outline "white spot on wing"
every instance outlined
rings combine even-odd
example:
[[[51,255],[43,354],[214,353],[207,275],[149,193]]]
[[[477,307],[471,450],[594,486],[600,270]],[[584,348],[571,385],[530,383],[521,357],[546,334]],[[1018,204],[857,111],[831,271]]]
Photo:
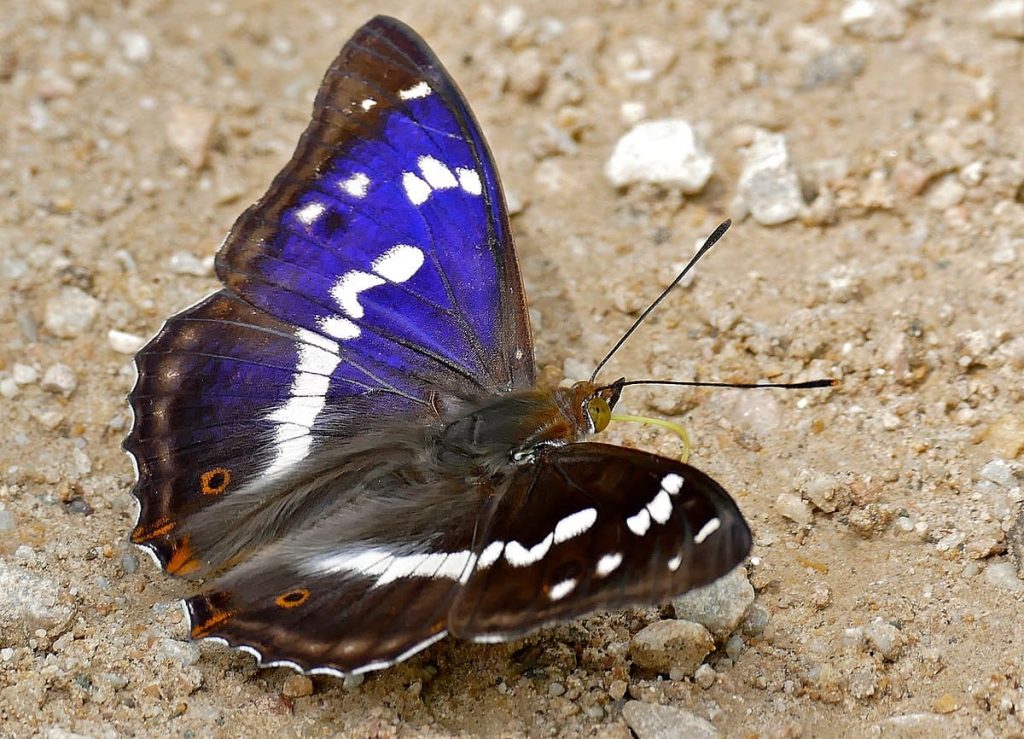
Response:
[[[551,586],[549,593],[549,598],[553,601],[559,600],[570,594],[575,588],[577,584],[577,580],[573,578],[569,578]]]
[[[623,559],[622,553],[611,553],[601,557],[598,562],[595,569],[596,574],[600,577],[605,577],[617,569],[620,565]]]
[[[712,534],[720,528],[721,523],[719,518],[716,517],[709,520],[694,537],[694,541],[698,545],[702,543]]]
[[[505,558],[512,567],[521,567],[528,566],[542,559],[547,553],[553,541],[554,534],[550,533],[541,541],[529,549],[527,549],[517,541],[511,541],[505,546],[504,553]]]
[[[296,218],[302,223],[308,226],[315,222],[326,210],[326,206],[318,202],[310,202],[300,208],[295,212]]]
[[[682,477],[675,473],[668,473],[663,479],[660,487],[671,495],[675,495],[678,494],[682,487],[684,481]]]
[[[682,555],[680,554],[674,557],[668,561],[667,565],[669,570],[674,572],[680,567],[682,560]]]
[[[348,319],[336,316],[318,317],[317,323],[322,331],[335,338],[343,340],[358,338],[361,332],[360,327]]]
[[[458,182],[455,176],[449,168],[443,162],[429,155],[419,156],[417,162],[423,177],[433,190],[451,189],[458,186]]]
[[[414,246],[400,244],[391,248],[372,262],[372,268],[375,273],[391,282],[402,283],[411,278],[420,268],[424,262],[424,255],[421,249]]]
[[[414,173],[410,172],[403,172],[402,185],[411,203],[418,206],[425,202],[429,197],[432,190],[429,184]]]
[[[353,270],[342,275],[331,290],[331,294],[343,311],[352,318],[363,318],[364,310],[358,300],[359,293],[376,286],[385,284],[385,280],[376,275],[356,270]]]
[[[399,91],[399,97],[403,100],[409,100],[422,98],[430,95],[432,91],[429,85],[424,81],[420,81],[412,87]]]
[[[554,538],[553,540],[555,544],[561,543],[584,533],[592,527],[597,517],[596,509],[592,508],[588,508],[569,515],[559,521],[554,530]]]
[[[378,103],[372,98],[367,98],[362,100],[360,104],[361,108],[365,111],[368,111],[374,107]]]
[[[486,547],[479,556],[477,564],[478,568],[487,568],[494,564],[501,555],[504,549],[505,544],[501,541],[494,541]]]
[[[651,502],[646,505],[646,509],[657,523],[662,524],[666,523],[671,516],[673,507],[669,494],[664,490],[660,490]]]
[[[482,184],[478,173],[475,169],[458,167],[456,171],[460,187],[466,192],[473,195],[481,195],[482,191]]]
[[[295,332],[298,339],[298,359],[287,401],[267,416],[267,420],[277,421],[274,443],[276,450],[275,458],[266,470],[266,474],[272,474],[305,458],[312,443],[312,437],[309,432],[323,406],[331,375],[340,362],[339,347],[337,343],[316,333],[300,328]]]
[[[339,183],[339,187],[348,194],[357,198],[363,198],[367,194],[370,181],[369,177],[365,173],[357,172]]]
[[[633,533],[639,536],[643,536],[649,528],[651,523],[651,517],[647,509],[643,508],[638,513],[633,516],[629,517],[626,521],[629,528]]]

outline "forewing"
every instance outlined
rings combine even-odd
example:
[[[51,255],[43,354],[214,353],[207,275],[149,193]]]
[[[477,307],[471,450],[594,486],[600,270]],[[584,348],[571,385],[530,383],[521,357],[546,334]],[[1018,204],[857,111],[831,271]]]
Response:
[[[400,374],[412,374],[433,387],[447,387],[456,392],[500,391],[533,386],[534,366],[528,316],[501,187],[491,154],[460,90],[422,39],[400,22],[379,16],[359,29],[328,70],[317,96],[312,119],[292,158],[261,200],[238,219],[217,258],[217,272],[226,285],[248,302],[289,323],[339,343],[344,355],[396,356],[392,363]],[[398,356],[402,347],[419,355],[411,366]]]
[[[626,448],[583,442],[549,450],[515,474],[487,526],[482,528],[482,551],[475,571],[459,594],[449,615],[448,630],[454,636],[492,642],[515,637],[546,624],[574,618],[596,610],[612,610],[631,605],[656,604],[721,577],[742,562],[751,548],[751,533],[734,501],[717,483],[700,471],[681,462]]]

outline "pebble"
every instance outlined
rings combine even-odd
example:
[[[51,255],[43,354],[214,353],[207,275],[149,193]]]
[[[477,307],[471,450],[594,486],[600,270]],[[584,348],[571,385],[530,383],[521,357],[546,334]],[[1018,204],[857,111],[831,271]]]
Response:
[[[927,199],[927,205],[933,209],[943,211],[956,206],[962,202],[966,194],[966,188],[953,176],[949,176],[939,181],[931,190]]]
[[[795,219],[800,213],[804,205],[798,176],[790,161],[784,135],[757,129],[752,144],[743,150],[744,166],[739,179],[739,193],[754,219],[763,225],[777,225]]]
[[[30,634],[40,629],[48,631],[66,623],[74,613],[73,607],[62,602],[60,586],[56,581],[42,577],[0,558],[0,634],[4,634],[4,641],[10,645],[18,634]]]
[[[34,383],[39,379],[39,371],[33,366],[20,363],[13,364],[11,376],[15,383],[19,385],[26,385]]]
[[[10,399],[15,397],[18,392],[18,384],[10,377],[7,377],[0,379],[0,396]]]
[[[775,507],[780,515],[801,525],[805,526],[811,523],[813,519],[813,513],[810,505],[798,496],[790,493],[781,493],[777,498],[775,502]]]
[[[834,46],[827,49],[812,59],[803,69],[801,79],[801,87],[806,90],[812,90],[830,85],[846,83],[858,77],[865,67],[865,58],[862,52],[843,46]]]
[[[119,41],[122,53],[126,60],[133,63],[140,64],[147,62],[152,58],[152,46],[147,36],[141,32],[133,31],[124,31],[119,36]]]
[[[200,658],[200,649],[197,643],[188,642],[166,637],[158,640],[155,646],[155,653],[162,659],[188,666],[196,664]]]
[[[1024,39],[1024,0],[998,0],[991,4],[981,16],[982,21],[992,35],[1000,37]]]
[[[347,691],[353,691],[359,688],[365,680],[365,673],[361,673],[356,675],[347,675],[343,680],[343,688]]]
[[[617,679],[611,682],[608,689],[608,694],[612,699],[617,701],[623,699],[628,689],[628,684],[625,680]]]
[[[959,707],[958,703],[953,695],[949,693],[944,693],[935,700],[932,706],[933,712],[940,714],[947,714],[956,711]]]
[[[16,528],[16,521],[12,512],[5,510],[0,510],[0,533],[14,531]]]
[[[896,6],[884,0],[853,0],[843,8],[840,18],[841,24],[846,31],[853,35],[873,40],[893,40],[901,38],[906,33],[907,21],[906,15]]]
[[[145,343],[145,339],[137,335],[114,329],[110,329],[107,334],[108,343],[111,349],[121,354],[132,355],[136,353]]]
[[[215,114],[204,109],[179,104],[171,109],[168,116],[165,131],[168,141],[173,149],[192,170],[201,169],[206,162],[216,120]]]
[[[714,641],[706,629],[699,624],[679,619],[669,619],[652,623],[636,634],[630,642],[630,654],[635,664],[641,668],[667,675],[673,669],[682,671],[691,676],[704,659],[714,648]]]
[[[557,682],[551,682],[548,687],[548,695],[555,697],[563,695],[566,691],[564,684]]]
[[[864,628],[864,634],[870,646],[886,661],[893,662],[902,654],[904,640],[901,631],[894,625],[879,618],[875,618],[869,625]]]
[[[755,599],[754,587],[749,582],[745,567],[739,566],[731,572],[708,585],[689,592],[672,601],[676,617],[699,624],[713,634],[720,640],[724,639],[740,625]]]
[[[994,458],[983,466],[980,472],[980,477],[1005,488],[1013,488],[1018,486],[1017,480],[1013,473],[1012,469],[1007,461],[1001,458]]]
[[[863,700],[875,695],[878,689],[879,677],[873,667],[862,667],[852,671],[849,678],[849,692],[856,698]]]
[[[709,689],[715,682],[717,674],[713,668],[707,664],[701,664],[694,673],[694,682],[703,689]]]
[[[312,695],[314,689],[314,685],[312,679],[305,675],[297,674],[290,676],[284,680],[281,690],[281,694],[286,697],[294,699]]]
[[[168,259],[168,267],[170,271],[176,274],[180,274],[203,277],[211,275],[213,270],[213,259],[201,259],[186,251],[177,251]]]
[[[681,119],[662,119],[638,123],[618,141],[605,167],[605,175],[614,186],[620,187],[636,183],[649,183],[678,188],[687,194],[700,193],[714,172],[714,158],[699,139],[691,124]]]
[[[93,324],[100,306],[99,301],[79,288],[72,286],[63,286],[56,295],[47,300],[44,309],[44,325],[51,334],[61,338],[75,338],[85,332]]]
[[[1024,582],[1019,578],[1013,562],[1006,562],[995,562],[990,564],[985,568],[984,577],[989,584],[1001,589],[1016,593],[1024,592]]]
[[[651,704],[638,701],[629,701],[623,706],[622,713],[627,725],[639,739],[717,739],[720,735],[712,724],[699,716],[675,707]]]
[[[49,367],[44,373],[42,378],[41,387],[45,390],[50,392],[57,393],[67,396],[71,394],[77,386],[77,379],[74,370],[69,366],[62,364],[56,364]]]

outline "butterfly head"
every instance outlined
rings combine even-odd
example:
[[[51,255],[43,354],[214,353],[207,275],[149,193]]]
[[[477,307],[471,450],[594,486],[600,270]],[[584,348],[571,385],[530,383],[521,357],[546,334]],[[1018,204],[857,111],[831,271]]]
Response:
[[[610,385],[597,385],[589,381],[578,382],[570,388],[570,393],[576,402],[581,417],[589,428],[590,433],[597,433],[605,430],[611,421],[612,411],[619,399],[625,378],[621,378]]]

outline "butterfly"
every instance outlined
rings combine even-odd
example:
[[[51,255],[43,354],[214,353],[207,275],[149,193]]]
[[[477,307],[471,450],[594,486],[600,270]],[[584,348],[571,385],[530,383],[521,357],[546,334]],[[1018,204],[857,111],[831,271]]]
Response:
[[[130,536],[169,574],[202,582],[184,604],[191,637],[215,639],[253,654],[263,666],[285,665],[311,674],[355,675],[403,660],[447,636],[480,642],[504,641],[589,612],[657,603],[713,581],[743,562],[751,547],[751,532],[732,498],[708,475],[677,460],[586,440],[605,428],[626,381],[538,388],[529,316],[501,184],[483,134],[458,87],[421,37],[397,20],[378,16],[357,30],[328,70],[295,153],[260,200],[241,214],[215,258],[222,289],[173,317],[136,356],[137,380],[129,398],[135,421],[124,445],[137,465],[138,521]]]

